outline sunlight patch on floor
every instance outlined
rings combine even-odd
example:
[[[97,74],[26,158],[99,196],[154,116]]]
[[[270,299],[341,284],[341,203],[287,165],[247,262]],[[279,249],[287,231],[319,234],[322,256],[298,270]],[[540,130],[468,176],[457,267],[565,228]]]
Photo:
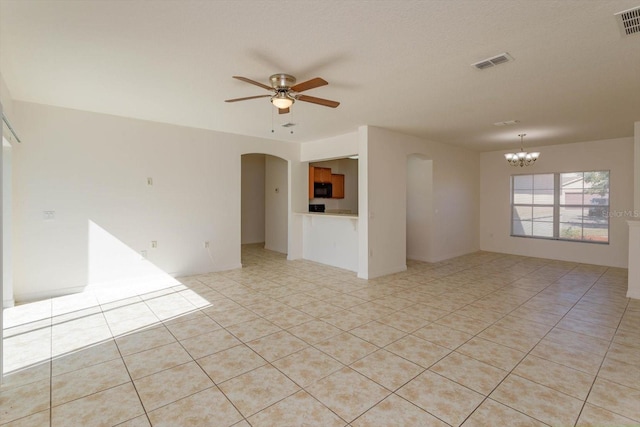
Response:
[[[89,232],[88,283],[82,292],[18,305],[4,310],[4,373],[9,374],[86,349],[117,337],[141,330],[184,315],[208,306],[210,302],[175,278],[166,273],[95,223],[89,220]]]

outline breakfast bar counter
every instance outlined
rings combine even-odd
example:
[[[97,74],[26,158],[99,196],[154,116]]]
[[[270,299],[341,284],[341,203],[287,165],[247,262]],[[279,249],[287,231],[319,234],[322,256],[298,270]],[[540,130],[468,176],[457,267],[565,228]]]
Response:
[[[357,214],[329,212],[312,212],[310,213],[296,213],[303,217],[303,258],[313,261],[357,272],[358,268],[358,223],[359,219]]]

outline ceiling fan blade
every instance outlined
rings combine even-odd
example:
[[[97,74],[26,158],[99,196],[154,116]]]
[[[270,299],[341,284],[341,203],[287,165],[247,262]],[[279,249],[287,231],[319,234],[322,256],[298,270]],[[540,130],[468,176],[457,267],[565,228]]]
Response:
[[[328,82],[321,78],[317,77],[316,78],[297,84],[291,87],[291,90],[295,92],[301,92],[318,87],[323,86],[328,84]]]
[[[259,98],[271,97],[273,95],[257,95],[259,96],[255,96],[239,98],[225,100],[225,102],[234,102],[247,100]]]
[[[283,109],[279,109],[279,114],[286,114],[290,112],[290,108],[285,108]]]
[[[325,106],[333,108],[335,108],[340,105],[340,103],[336,101],[329,100],[310,96],[305,95],[301,95],[296,98],[301,101],[308,102]]]
[[[252,84],[260,87],[270,91],[271,91],[275,90],[271,87],[258,82],[244,77],[238,76],[232,76],[233,78]]]

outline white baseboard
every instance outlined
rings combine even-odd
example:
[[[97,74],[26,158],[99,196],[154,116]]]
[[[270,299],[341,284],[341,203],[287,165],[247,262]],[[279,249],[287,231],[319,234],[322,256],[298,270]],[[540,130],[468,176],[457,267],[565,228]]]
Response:
[[[407,270],[407,266],[408,265],[404,264],[403,265],[377,271],[375,270],[369,273],[367,278],[365,279],[373,279],[375,278],[393,274],[405,271]],[[359,273],[358,275],[359,278],[364,278],[366,277],[361,277]]]
[[[283,251],[279,248],[271,247],[273,246],[267,246],[265,243],[264,249],[275,252],[287,255],[287,250]]]
[[[18,301],[20,303],[25,303],[53,298],[83,292],[87,286],[78,286],[76,287],[72,287],[49,290],[45,291],[24,293],[18,293],[14,295],[15,301]]]
[[[640,299],[640,289],[629,289],[626,296],[628,298],[636,299]]]
[[[95,284],[90,285],[53,289],[44,291],[21,293],[14,293],[14,299],[20,303],[25,303],[59,297],[83,292],[85,289],[90,288]],[[215,266],[215,268],[200,272],[195,272],[188,274],[182,274],[178,272],[167,273],[167,276],[174,278],[178,277],[182,277],[208,273],[213,272],[220,272],[242,268],[242,263],[234,263],[232,264]],[[11,301],[12,305],[7,305],[7,301],[3,301],[3,307],[9,307],[13,305],[14,301]]]
[[[433,257],[425,262],[434,263],[435,263],[458,257],[465,255],[471,254],[480,251],[479,249],[474,249],[472,250],[465,250],[457,252],[447,254],[434,257]]]
[[[215,270],[211,271],[214,272],[226,271],[243,268],[241,263],[236,263],[238,264],[232,264],[220,266],[217,266]]]

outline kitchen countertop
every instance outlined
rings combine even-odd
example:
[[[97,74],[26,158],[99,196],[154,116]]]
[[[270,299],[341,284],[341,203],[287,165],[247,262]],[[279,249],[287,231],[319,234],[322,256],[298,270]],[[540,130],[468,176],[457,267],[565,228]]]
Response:
[[[336,217],[356,218],[357,219],[358,218],[358,214],[348,213],[342,213],[320,212],[297,212],[296,214],[302,215],[315,216]]]

